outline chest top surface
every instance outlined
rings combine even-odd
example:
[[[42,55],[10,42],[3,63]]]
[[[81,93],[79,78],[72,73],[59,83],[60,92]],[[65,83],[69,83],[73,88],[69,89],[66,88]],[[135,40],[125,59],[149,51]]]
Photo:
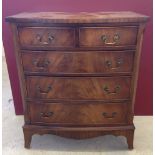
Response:
[[[29,12],[21,13],[16,15],[10,16],[6,18],[6,21],[11,22],[30,22],[34,22],[51,23],[49,22],[56,23],[97,23],[104,23],[123,22],[146,22],[148,18],[149,17],[138,13],[126,11],[121,11],[123,12],[90,12],[92,13],[84,12],[75,13],[67,12],[41,12],[27,13]]]

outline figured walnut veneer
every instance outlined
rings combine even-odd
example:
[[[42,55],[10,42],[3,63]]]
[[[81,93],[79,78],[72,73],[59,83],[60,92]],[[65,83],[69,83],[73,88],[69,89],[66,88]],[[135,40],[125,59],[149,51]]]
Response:
[[[23,13],[16,15],[7,17],[6,21],[10,22],[13,34],[17,64],[19,75],[23,102],[25,123],[23,127],[26,148],[30,148],[31,139],[33,134],[53,134],[70,138],[79,139],[90,138],[103,135],[111,134],[115,136],[124,136],[127,138],[128,148],[133,149],[134,126],[133,121],[135,99],[142,42],[146,22],[149,17],[133,12],[101,12],[89,13],[83,12],[79,13],[49,12],[39,12],[37,13]]]

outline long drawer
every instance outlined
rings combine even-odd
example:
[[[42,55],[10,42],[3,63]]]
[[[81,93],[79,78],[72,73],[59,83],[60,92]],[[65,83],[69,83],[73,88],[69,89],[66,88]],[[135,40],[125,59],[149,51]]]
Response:
[[[34,77],[28,77],[26,78],[26,82],[28,93],[28,98],[35,99],[61,99],[82,100],[110,100],[117,99],[115,100],[124,99],[129,99],[130,97],[130,84],[131,78],[129,77],[42,77],[36,76]]]
[[[42,73],[63,74],[70,74],[75,73],[87,74],[87,73],[91,74],[95,74],[104,73],[102,74],[111,73],[128,73],[132,72],[133,62],[133,58],[134,52],[132,51],[105,51],[99,52],[101,51],[85,52],[84,51],[78,52],[75,51],[71,52],[49,51],[33,52],[29,52],[25,51],[22,55],[23,67],[25,72],[34,73]]]
[[[92,104],[85,103],[81,104],[71,104],[51,103],[45,104],[30,104],[30,108],[31,122],[33,124],[39,124],[37,123],[44,124],[49,124],[53,125],[57,124],[74,125],[74,126],[79,125],[91,125],[108,124],[124,124],[126,123],[127,109],[127,105],[123,103],[107,104],[98,103]]]

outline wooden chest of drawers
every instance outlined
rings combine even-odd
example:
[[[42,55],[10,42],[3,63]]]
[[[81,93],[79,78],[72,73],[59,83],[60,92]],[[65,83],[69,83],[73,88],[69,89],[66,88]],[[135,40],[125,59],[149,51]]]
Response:
[[[33,134],[54,134],[65,137],[78,139],[89,138],[102,135],[111,134],[117,136],[121,135],[126,136],[129,150],[133,148],[134,124],[133,125],[134,106],[141,49],[143,34],[148,17],[146,16],[131,12],[109,12],[87,13],[74,13],[76,14],[57,12],[58,13],[43,12],[39,13],[23,13],[5,18],[10,22],[13,33],[17,62],[24,108],[25,123],[23,127],[26,148],[30,147],[31,138]]]

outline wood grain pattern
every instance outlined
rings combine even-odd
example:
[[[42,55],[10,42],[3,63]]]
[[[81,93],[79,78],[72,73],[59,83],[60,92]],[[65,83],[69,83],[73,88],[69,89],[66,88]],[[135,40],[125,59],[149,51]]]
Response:
[[[113,78],[105,77],[98,78],[82,77],[84,78],[76,77],[27,77],[27,83],[28,97],[34,99],[62,99],[83,100],[98,100],[103,99],[101,100],[125,99],[129,99],[130,97],[130,77],[111,77]],[[107,90],[105,90],[106,88],[107,86]]]
[[[19,45],[19,41],[17,27],[14,23],[12,23],[10,24],[11,28],[11,29],[13,33],[13,38],[15,50],[16,61],[18,72],[19,79],[21,92],[22,97],[22,101],[24,113],[24,118],[25,124],[29,124],[30,123],[30,119],[28,113],[28,105],[25,100],[25,98],[27,91],[25,83],[25,79],[23,71],[23,68],[21,64],[21,55]]]
[[[74,126],[83,125],[90,125],[94,126],[106,124],[123,124],[127,123],[126,117],[127,113],[127,108],[126,104],[121,103],[113,104],[101,104],[103,103],[95,104],[85,104],[87,103],[79,104],[73,104],[49,103],[46,103],[42,104],[30,104],[31,122],[33,124],[49,124],[54,126],[55,124],[60,125],[70,125]]]
[[[19,34],[19,38],[21,46],[21,48],[34,47],[70,47],[74,47],[75,45],[75,30],[71,28],[61,28],[57,27],[53,28],[47,27],[28,27],[24,28],[18,28]]]
[[[128,148],[133,150],[134,128],[133,122],[134,112],[134,104],[135,100],[139,65],[143,34],[148,17],[143,15],[132,12],[104,12],[88,13],[84,12],[80,13],[65,13],[59,12],[53,13],[42,12],[38,13],[23,13],[5,18],[10,22],[14,36],[14,40],[18,70],[20,79],[20,83],[24,108],[25,125],[23,127],[25,142],[25,148],[30,148],[31,139],[34,134],[53,134],[65,137],[77,139],[81,139],[110,134],[117,136],[124,135],[127,139]]]
[[[38,52],[33,52],[25,51],[22,55],[23,67],[25,72],[28,73],[47,73],[56,74],[58,75],[75,73],[75,77],[77,75],[76,73],[84,74],[89,73],[89,74],[93,74],[104,73],[102,74],[111,73],[130,73],[132,72],[132,68],[134,52],[132,51],[120,51],[112,52],[114,51],[109,51],[99,52],[101,51],[86,52],[82,51],[78,52],[75,51],[71,52],[57,52],[53,51],[45,52],[46,51]]]
[[[110,23],[114,23],[121,22],[121,23],[128,22],[145,22],[148,20],[148,16],[140,14],[133,12],[127,11],[124,11],[120,12],[90,12],[92,13],[84,12],[77,13],[63,12],[43,12],[29,13],[29,12],[7,17],[6,20],[6,21],[13,22],[18,22],[25,23],[29,22],[50,23],[105,23],[103,22]]]
[[[124,46],[135,45],[137,40],[136,41],[137,31],[137,27],[97,27],[99,28],[93,27],[82,27],[84,28],[80,28],[79,33],[79,41],[80,46],[91,47],[111,46]],[[118,36],[118,41],[114,42],[116,41],[114,40],[117,34]],[[106,42],[105,44],[102,37],[105,36],[106,38]]]

